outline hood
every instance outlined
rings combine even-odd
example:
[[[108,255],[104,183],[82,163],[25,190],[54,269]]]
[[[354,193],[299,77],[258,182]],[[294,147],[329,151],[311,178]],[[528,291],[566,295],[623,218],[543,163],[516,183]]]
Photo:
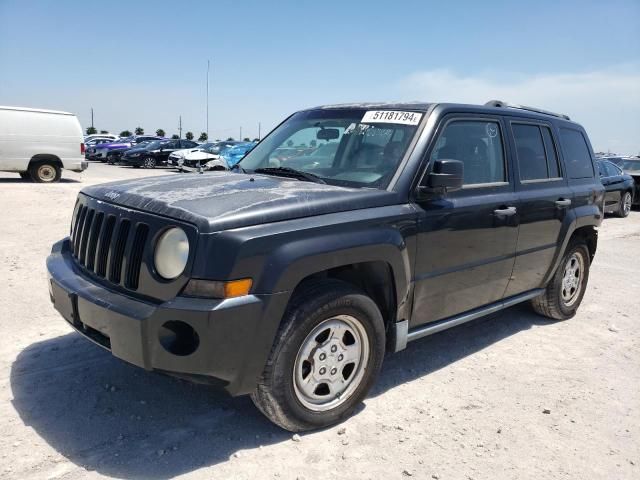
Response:
[[[84,188],[82,193],[106,202],[173,218],[195,224],[201,232],[205,233],[266,223],[344,211],[395,204],[399,202],[397,193],[384,190],[340,187],[272,176],[226,172],[212,172],[210,173],[184,176],[178,175],[151,177],[129,181],[108,183]]]
[[[182,157],[182,158],[186,157],[189,153],[195,152],[199,152],[202,151],[198,148],[190,148],[186,149],[183,149],[175,151],[171,153],[171,156],[176,157]]]
[[[193,150],[185,153],[184,158],[186,160],[194,161],[201,160],[206,160],[215,159],[221,156],[213,154],[200,150]]]

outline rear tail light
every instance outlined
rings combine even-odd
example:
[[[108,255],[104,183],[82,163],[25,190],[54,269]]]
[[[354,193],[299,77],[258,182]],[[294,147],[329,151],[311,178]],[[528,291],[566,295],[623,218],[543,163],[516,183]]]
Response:
[[[85,145],[86,144],[82,143],[80,145],[80,150],[81,154],[85,154]]]

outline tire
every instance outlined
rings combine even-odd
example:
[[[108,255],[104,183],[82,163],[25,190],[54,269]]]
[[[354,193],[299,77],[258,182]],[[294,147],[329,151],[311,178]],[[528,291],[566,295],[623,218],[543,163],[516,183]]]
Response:
[[[583,239],[575,239],[570,242],[560,264],[551,280],[545,289],[544,293],[531,301],[533,309],[539,314],[555,320],[566,320],[573,317],[581,303],[587,286],[590,266],[590,256],[588,248]],[[579,277],[576,272],[570,273],[576,264],[579,272]]]
[[[350,416],[367,394],[376,379],[382,364],[385,348],[385,331],[382,316],[374,301],[352,285],[336,280],[312,281],[297,291],[287,308],[263,373],[251,398],[259,410],[276,425],[293,432],[315,429],[335,424]]]
[[[20,177],[25,180],[30,180],[31,178],[31,174],[30,176],[29,172],[19,172]]]
[[[145,157],[143,160],[143,164],[144,168],[148,168],[152,169],[156,167],[156,162],[155,158],[151,157]]]
[[[628,191],[623,193],[618,209],[617,214],[619,217],[624,218],[628,216],[631,210],[632,202],[632,197],[631,192]]]
[[[29,175],[32,180],[37,183],[51,183],[58,182],[61,177],[61,169],[59,165],[50,161],[40,161],[32,163],[29,167]]]

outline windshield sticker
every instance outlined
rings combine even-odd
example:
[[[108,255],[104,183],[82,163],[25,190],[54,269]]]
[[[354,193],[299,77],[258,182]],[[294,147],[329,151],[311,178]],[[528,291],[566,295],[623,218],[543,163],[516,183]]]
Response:
[[[498,132],[496,123],[487,123],[486,126],[486,132],[489,137],[492,138],[496,137]]]
[[[367,111],[364,115],[361,121],[363,123],[387,123],[411,125],[417,125],[420,121],[422,117],[421,113],[414,112],[396,111],[385,110],[383,111]]]

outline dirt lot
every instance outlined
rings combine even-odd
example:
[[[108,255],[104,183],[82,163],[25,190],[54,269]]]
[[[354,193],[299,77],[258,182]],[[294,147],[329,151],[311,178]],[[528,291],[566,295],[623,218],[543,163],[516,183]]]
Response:
[[[579,314],[570,321],[551,324],[521,305],[484,320],[415,342],[404,352],[387,358],[380,380],[358,414],[340,426],[296,437],[275,427],[259,414],[248,398],[233,399],[208,387],[192,385],[127,365],[74,333],[49,303],[44,262],[52,243],[67,234],[75,195],[85,185],[123,178],[166,173],[93,164],[83,175],[65,172],[62,184],[40,185],[23,182],[14,173],[0,175],[0,479],[80,478],[164,478],[329,479],[333,478],[518,479],[572,478],[577,479],[640,478],[640,230],[640,212],[634,211],[628,219],[608,218],[601,229],[599,249],[593,265],[588,290]]]

